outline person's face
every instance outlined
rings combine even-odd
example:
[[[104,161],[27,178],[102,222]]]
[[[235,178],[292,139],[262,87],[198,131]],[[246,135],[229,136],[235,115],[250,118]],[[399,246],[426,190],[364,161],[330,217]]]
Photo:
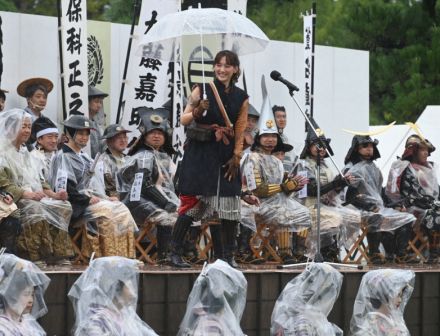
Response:
[[[50,133],[42,136],[37,139],[37,143],[46,151],[48,152],[52,152],[57,150],[58,138],[58,133]]]
[[[214,67],[214,71],[216,78],[226,86],[229,86],[229,84],[234,74],[238,72],[238,67],[236,66],[231,65],[227,64],[226,58],[225,56],[220,59],[220,62],[215,64]]]
[[[264,134],[260,136],[260,143],[263,149],[268,152],[272,152],[275,147],[277,144],[277,135],[275,134]]]
[[[279,151],[272,154],[279,159],[279,160],[284,161],[286,154],[286,153],[282,151]]]
[[[102,108],[103,104],[103,97],[95,97],[89,100],[89,113],[91,117],[95,116],[100,110]]]
[[[111,150],[116,152],[121,153],[127,148],[128,142],[128,138],[127,133],[123,132],[118,134],[111,138],[107,140],[107,144],[110,149]]]
[[[311,144],[309,148],[310,150],[311,155],[313,158],[317,158],[318,156],[318,151],[320,156],[322,158],[324,157],[326,153],[324,148],[322,148],[318,149],[318,146],[314,145],[316,144]]]
[[[28,100],[28,104],[31,109],[38,112],[42,111],[46,106],[47,102],[47,96],[45,92],[40,89],[37,89],[33,95],[29,98],[26,100]]]
[[[165,141],[165,137],[162,131],[157,129],[149,132],[145,135],[144,142],[145,144],[150,146],[157,150],[159,149],[164,145]]]
[[[26,314],[31,312],[33,306],[34,298],[34,287],[30,286],[24,289],[19,295],[17,299],[17,307],[24,308],[22,312],[17,311],[18,314]]]
[[[16,142],[19,145],[21,145],[25,143],[29,140],[31,133],[31,120],[28,118],[24,118],[22,124],[21,128],[18,133],[17,135]]]
[[[246,131],[248,132],[252,132],[256,127],[258,119],[259,118],[257,118],[253,116],[248,116],[247,121]]]
[[[0,112],[4,110],[5,104],[5,100],[2,98],[0,98]]]
[[[275,111],[274,114],[276,124],[279,129],[284,129],[286,126],[286,112],[284,111]]]
[[[75,136],[73,140],[76,145],[80,148],[82,148],[86,147],[89,140],[90,134],[90,130],[85,129],[83,130],[77,130],[75,134]]]
[[[416,154],[416,162],[420,164],[426,164],[429,154],[428,147],[424,145],[420,144]]]
[[[372,143],[363,143],[365,144],[360,144],[358,148],[358,152],[361,157],[366,160],[368,160],[372,158],[374,153],[374,148]]]

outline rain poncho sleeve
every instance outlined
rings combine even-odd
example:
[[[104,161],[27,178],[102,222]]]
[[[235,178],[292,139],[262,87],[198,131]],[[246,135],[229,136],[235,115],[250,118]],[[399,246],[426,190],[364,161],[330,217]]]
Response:
[[[350,163],[344,168],[344,172],[348,172],[352,174],[355,180],[348,188],[346,195],[346,202],[352,204],[362,210],[362,217],[368,222],[368,228],[372,231],[392,231],[407,224],[413,223],[416,219],[412,214],[404,212],[400,212],[391,208],[385,207],[382,197],[382,183],[383,179],[380,169],[371,161],[361,161],[353,165]]]
[[[215,334],[216,335],[232,335],[230,336],[244,335],[240,326],[240,322],[246,303],[247,282],[242,272],[232,268],[222,260],[218,260],[214,263],[206,266],[196,280],[187,302],[186,312],[179,329],[178,336],[198,336]]]
[[[257,207],[253,207],[245,208],[242,214],[241,223],[251,229],[255,230],[255,222],[262,222],[268,225],[279,226],[285,227],[292,231],[300,231],[311,226],[311,221],[310,214],[307,208],[282,191],[281,187],[284,177],[284,169],[281,161],[273,155],[267,155],[256,152],[253,152],[246,156],[242,164],[243,179],[247,189],[252,191],[260,197],[261,206]]]
[[[50,279],[37,267],[32,263],[10,254],[3,254],[0,258],[0,336],[2,332],[6,335],[29,335],[42,336],[46,334],[36,320],[47,313],[47,308],[44,299],[44,293],[49,285]],[[33,304],[31,310],[27,311],[28,298],[29,293],[33,293]],[[11,314],[21,316],[19,321],[11,318]]]
[[[414,288],[415,278],[415,273],[409,270],[391,269],[381,269],[368,272],[363,276],[355,302],[353,310],[353,314],[350,325],[350,331],[352,336],[409,336],[410,334],[406,326],[403,315],[406,306],[410,298]]]
[[[121,169],[119,174],[122,181],[122,191],[125,195],[124,202],[131,211],[137,223],[142,223],[146,220],[153,222],[163,226],[170,226],[175,223],[177,216],[176,210],[179,204],[179,200],[175,192],[173,181],[175,170],[174,164],[168,154],[154,150],[141,150],[126,160],[126,164]]]
[[[137,262],[123,257],[105,257],[93,260],[87,269],[77,280],[69,291],[68,296],[72,303],[75,311],[75,323],[73,334],[77,336],[149,336],[157,335],[146,323],[142,321],[136,313],[136,308],[138,297],[138,281]]]
[[[323,263],[311,263],[302,273],[290,281],[283,290],[275,304],[271,320],[271,335],[276,336],[294,335],[299,336],[323,336],[342,335],[342,330],[338,327],[326,320],[339,294],[343,279],[343,276],[331,266]]]

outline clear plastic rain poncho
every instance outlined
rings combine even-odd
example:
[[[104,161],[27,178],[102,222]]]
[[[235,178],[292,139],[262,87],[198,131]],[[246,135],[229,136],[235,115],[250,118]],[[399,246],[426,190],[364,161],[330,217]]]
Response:
[[[92,261],[87,269],[77,280],[69,291],[68,296],[72,302],[76,316],[73,334],[77,336],[148,336],[157,335],[147,324],[140,319],[136,312],[136,308],[138,297],[138,275],[137,262],[123,257],[112,256],[114,257],[103,257]]]
[[[44,299],[44,294],[49,284],[50,280],[39,268],[29,261],[21,259],[11,254],[4,254],[0,256],[0,335],[23,335],[42,336],[46,334],[36,320],[47,313],[47,308]],[[29,304],[33,301],[31,308]]]
[[[205,335],[216,336],[229,336],[244,335],[240,326],[240,321],[246,304],[247,282],[242,272],[232,268],[225,262],[219,259],[215,263],[205,266],[201,273],[196,280],[189,296],[185,315],[181,323],[178,336],[201,336]]]
[[[359,232],[361,221],[361,215],[360,211],[351,205],[346,206],[342,206],[342,202],[339,196],[339,192],[335,190],[331,191],[321,196],[320,212],[321,238],[321,242],[322,246],[327,246],[331,244],[333,240],[333,236],[337,237],[341,245],[344,245],[347,249],[353,244],[356,239]],[[317,198],[308,196],[305,201],[305,205],[309,208],[312,218],[312,227],[311,234],[308,235],[308,250],[316,254],[316,224],[317,218],[316,202]],[[336,176],[333,170],[327,166],[326,161],[323,159],[320,167],[321,177],[320,179],[321,187],[333,181]],[[311,180],[316,180],[317,164],[316,160],[311,158],[307,158],[303,161],[304,165],[304,169],[307,173],[307,177]]]
[[[437,177],[437,171],[436,166],[429,162],[426,163],[426,166],[410,162],[406,160],[396,160],[392,165],[389,174],[386,188],[387,196],[392,200],[396,202],[403,200],[407,208],[408,212],[415,214],[428,229],[432,229],[435,226],[440,227],[440,211],[439,190],[439,185]]]
[[[381,269],[368,272],[363,276],[355,302],[350,327],[351,335],[356,336],[409,336],[410,334],[406,326],[403,315],[404,311],[413,291],[415,282],[415,273],[409,270],[391,269]]]
[[[8,175],[14,184],[25,190],[34,192],[43,191],[42,178],[40,171],[41,164],[38,159],[31,154],[23,142],[17,151],[16,144],[17,138],[24,122],[31,122],[31,115],[19,108],[0,113],[0,170],[7,171],[6,175]],[[21,198],[17,203],[22,213],[21,220],[23,225],[29,225],[46,220],[49,224],[67,232],[72,210],[70,203],[45,197],[39,201],[30,200]]]
[[[299,336],[323,336],[342,335],[343,333],[341,329],[327,320],[327,317],[331,311],[340,291],[343,279],[342,275],[330,265],[322,263],[311,263],[302,273],[290,281],[285,287],[275,304],[271,320],[271,335],[278,336],[294,335]]]
[[[283,192],[280,192],[272,196],[259,199],[261,203],[259,207],[244,205],[242,211],[242,215],[241,224],[256,232],[256,222],[263,222],[268,225],[288,227],[293,232],[301,231],[311,226],[311,220],[309,210],[298,202]],[[247,187],[250,191],[255,190],[260,182],[255,178],[255,172],[258,172],[261,177],[261,183],[279,185],[283,182],[284,170],[282,162],[274,156],[253,152],[248,155],[244,159],[241,165],[243,174],[246,181]]]
[[[104,169],[104,163],[98,155],[93,161],[87,153],[64,152],[59,151],[53,160],[50,183],[56,191],[62,189],[67,190],[67,186],[68,180],[74,183],[79,193],[85,194],[90,197],[95,196],[102,198],[98,203],[88,206],[82,216],[87,221],[87,229],[90,233],[103,235],[104,231],[98,232],[96,225],[96,221],[107,221],[115,224],[110,231],[117,234],[122,234],[128,231],[133,231],[137,230],[136,224],[127,207],[121,202],[108,200],[105,192]]]
[[[380,210],[378,212],[362,211],[362,217],[365,217],[368,223],[368,227],[373,231],[392,231],[404,225],[414,222],[416,219],[413,215],[405,212],[400,212],[391,208],[385,208],[381,195],[383,178],[381,172],[374,162],[370,161],[361,161],[353,165],[350,162],[344,169],[344,171],[350,173],[355,177],[355,181],[350,185],[357,189],[358,194],[356,197],[359,201],[372,207],[376,207]],[[347,202],[351,202],[348,198]]]
[[[167,211],[151,200],[142,195],[142,191],[143,187],[155,186],[156,188],[168,202],[174,204],[176,209],[179,205],[179,199],[175,192],[173,181],[176,168],[170,157],[167,153],[154,150],[142,150],[127,159],[125,164],[120,170],[120,174],[122,182],[121,192],[127,195],[124,201],[128,204],[134,216],[138,223],[146,220],[164,226],[173,226],[177,218],[176,210],[171,212]]]

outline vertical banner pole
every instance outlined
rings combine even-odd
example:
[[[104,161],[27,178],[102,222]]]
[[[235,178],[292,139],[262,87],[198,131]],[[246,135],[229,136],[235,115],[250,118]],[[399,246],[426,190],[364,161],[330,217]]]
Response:
[[[304,110],[308,117],[313,117],[313,107],[314,85],[314,65],[315,43],[315,39],[316,9],[316,3],[313,3],[312,11],[303,16],[304,28],[304,74],[305,78],[304,83]],[[306,122],[306,132],[308,127]]]
[[[117,125],[122,118],[121,113],[126,78],[127,74],[129,61],[131,48],[133,37],[134,30],[136,22],[136,17],[138,16],[139,12],[139,0],[134,0],[133,10],[133,14],[130,32],[130,37],[129,39],[125,62],[123,76],[121,84],[120,96],[119,99],[116,120]]]
[[[66,101],[64,83],[64,72],[63,57],[62,36],[62,23],[61,16],[62,18],[61,0],[57,0],[57,4],[58,24],[58,36],[59,48],[60,70],[61,87],[62,101],[62,112],[63,114],[62,117],[64,121],[67,118]]]

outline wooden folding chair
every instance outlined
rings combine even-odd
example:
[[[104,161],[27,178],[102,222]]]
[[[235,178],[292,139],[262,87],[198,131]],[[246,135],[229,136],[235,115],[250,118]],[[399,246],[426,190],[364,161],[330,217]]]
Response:
[[[196,241],[196,246],[198,253],[198,255],[199,259],[204,260],[209,260],[211,253],[211,249],[213,248],[213,244],[210,232],[208,232],[210,225],[209,221],[203,221],[201,226],[201,230],[198,238]]]
[[[359,234],[355,241],[348,251],[346,255],[342,261],[342,263],[350,263],[361,264],[363,258],[369,264],[368,249],[368,244],[365,242],[368,231],[367,227],[366,222],[362,221]]]
[[[255,234],[251,237],[250,242],[250,247],[256,259],[257,258],[265,257],[265,259],[268,259],[268,257],[272,257],[275,262],[279,263],[282,261],[280,257],[274,248],[271,244],[271,242],[274,238],[276,233],[276,226],[269,226],[263,223],[260,224],[257,224],[257,230]]]
[[[415,254],[422,262],[426,262],[426,259],[423,253],[428,247],[429,249],[429,240],[427,236],[425,236],[423,231],[420,226],[419,220],[417,220],[415,225],[414,228],[414,236],[408,243],[407,251],[415,253]]]
[[[81,245],[82,238],[85,233],[86,229],[86,222],[82,219],[81,219],[76,222],[72,224],[74,231],[73,236],[71,233],[70,236],[71,240],[75,253],[75,257],[73,261],[73,264],[83,264],[88,265],[89,261],[87,257],[82,254]]]
[[[147,221],[142,225],[141,225],[137,236],[135,239],[135,247],[137,251],[140,255],[139,254],[138,260],[147,262],[148,264],[155,265],[156,263],[156,257],[157,253],[149,254],[157,245],[157,240],[155,230],[157,226],[153,223]],[[141,244],[145,237],[148,241],[146,247]]]

